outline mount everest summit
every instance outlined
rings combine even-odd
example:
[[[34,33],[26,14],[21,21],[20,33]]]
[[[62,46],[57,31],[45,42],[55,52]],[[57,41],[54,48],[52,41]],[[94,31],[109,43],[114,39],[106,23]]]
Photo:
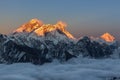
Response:
[[[6,63],[10,64],[11,63],[26,62],[30,62],[36,64],[43,64],[47,62],[51,62],[55,59],[59,60],[61,62],[66,61],[72,58],[75,58],[79,56],[93,58],[99,59],[102,58],[107,58],[112,57],[113,54],[119,49],[119,45],[118,43],[113,36],[108,33],[106,33],[103,35],[98,39],[92,39],[89,37],[85,36],[79,39],[74,38],[72,34],[69,33],[66,29],[67,24],[64,22],[60,21],[53,25],[51,24],[45,24],[41,21],[37,19],[33,19],[28,22],[24,24],[17,29],[12,32],[12,33],[8,35],[0,34],[0,62],[2,63]],[[118,54],[119,56],[119,53]]]

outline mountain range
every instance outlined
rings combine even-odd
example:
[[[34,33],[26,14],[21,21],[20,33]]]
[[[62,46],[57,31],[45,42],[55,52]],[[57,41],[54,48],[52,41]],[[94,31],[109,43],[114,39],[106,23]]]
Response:
[[[79,39],[77,39],[68,31],[66,29],[67,24],[64,22],[60,21],[53,25],[51,24],[45,24],[41,21],[37,19],[32,19],[15,30],[10,34],[8,35],[0,34],[0,63],[6,63],[8,64],[22,62],[30,62],[34,64],[43,64],[47,62],[51,62],[55,59],[60,60],[58,61],[62,62],[66,61],[72,58],[75,58],[80,56],[85,57],[98,59],[105,58],[112,58],[114,54],[119,55],[119,53],[116,54],[116,51],[119,51],[119,42],[114,39],[116,38],[109,33],[106,33],[101,36],[97,38],[84,36]]]

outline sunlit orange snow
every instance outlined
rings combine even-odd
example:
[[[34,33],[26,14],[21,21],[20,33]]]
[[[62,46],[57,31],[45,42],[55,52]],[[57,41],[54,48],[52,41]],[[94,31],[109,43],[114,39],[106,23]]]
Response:
[[[27,23],[26,23],[20,27],[16,30],[13,32],[30,32],[42,26],[43,24],[43,22],[37,19],[33,19],[31,20]]]
[[[45,24],[41,26],[41,27],[35,30],[35,33],[38,35],[42,35],[43,37],[44,33],[50,32],[55,30],[59,30],[63,32],[68,38],[74,39],[75,38],[71,35],[73,34],[71,34],[65,29],[67,25],[65,22],[59,21],[60,22],[56,22],[58,23],[54,25],[50,24]]]
[[[26,23],[20,27],[16,30],[13,32],[33,32],[37,34],[39,36],[43,36],[46,34],[44,33],[51,32],[57,30],[59,30],[65,34],[68,38],[74,39],[74,36],[73,38],[72,34],[69,33],[66,29],[67,24],[65,22],[59,21],[54,25],[50,24],[43,24],[43,22],[37,19],[33,19],[31,20],[27,23]]]
[[[110,33],[106,33],[102,35],[101,38],[108,42],[113,42],[115,40],[114,35],[113,37]]]

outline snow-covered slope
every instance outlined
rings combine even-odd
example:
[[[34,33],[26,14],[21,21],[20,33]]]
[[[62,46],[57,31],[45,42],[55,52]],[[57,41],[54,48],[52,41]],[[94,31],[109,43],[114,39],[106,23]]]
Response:
[[[61,64],[57,61],[56,60],[52,63],[48,63],[41,66],[40,65],[38,66],[28,63],[19,63],[10,65],[0,64],[0,80],[120,80],[120,63],[119,59],[114,60],[112,59],[105,59],[95,60],[97,59],[75,58],[77,59],[72,59],[66,62]]]

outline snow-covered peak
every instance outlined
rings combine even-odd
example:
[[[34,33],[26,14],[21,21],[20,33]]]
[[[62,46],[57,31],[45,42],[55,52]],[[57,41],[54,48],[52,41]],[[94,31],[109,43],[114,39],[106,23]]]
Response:
[[[107,42],[113,42],[115,39],[116,38],[109,33],[107,32],[105,33],[100,37]]]
[[[43,22],[37,19],[31,19],[30,21],[24,24],[14,31],[14,33],[25,32],[31,32],[38,28],[40,28],[43,24]]]
[[[33,19],[31,19],[29,23],[32,24],[37,24],[35,23],[40,24],[41,24],[42,26],[43,22],[35,18]]]
[[[73,34],[71,34],[64,28],[67,26],[64,22],[60,21],[61,22],[56,22],[58,23],[54,25],[50,24],[45,24],[43,25],[39,28],[34,31],[37,35],[42,36],[46,35],[45,34],[45,33],[52,32],[58,30],[63,34],[64,34],[69,38],[73,39],[75,38],[71,35]]]

